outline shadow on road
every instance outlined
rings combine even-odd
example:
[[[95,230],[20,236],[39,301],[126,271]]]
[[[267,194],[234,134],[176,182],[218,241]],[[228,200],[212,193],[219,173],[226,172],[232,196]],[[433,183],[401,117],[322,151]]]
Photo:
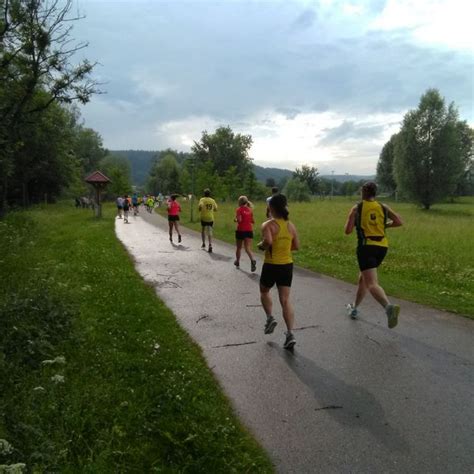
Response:
[[[303,356],[297,352],[293,353],[285,350],[273,342],[266,343],[273,348],[280,355],[301,381],[313,391],[314,395],[320,406],[314,410],[324,410],[342,425],[357,428],[366,429],[382,444],[392,451],[409,452],[409,445],[404,439],[386,420],[384,410],[373,394],[361,387],[348,384],[331,373],[316,365],[314,361]]]
[[[190,247],[187,247],[181,244],[176,244],[173,242],[171,242],[171,246],[172,245],[174,249],[184,251],[189,251],[191,250]]]
[[[230,257],[220,254],[218,254],[214,252],[210,253],[209,252],[209,256],[214,260],[219,261],[228,261],[232,260],[232,257]]]

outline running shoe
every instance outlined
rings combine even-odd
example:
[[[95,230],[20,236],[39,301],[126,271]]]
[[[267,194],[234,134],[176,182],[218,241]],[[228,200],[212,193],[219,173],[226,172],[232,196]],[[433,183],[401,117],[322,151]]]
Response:
[[[205,243],[202,243],[201,248],[204,249],[205,247]]]
[[[181,235],[178,235],[178,243],[181,243],[182,242],[182,238]]]
[[[291,350],[293,349],[296,343],[295,337],[294,336],[291,332],[287,332],[286,334],[286,338],[283,347],[285,348],[283,349]]]
[[[239,268],[240,265],[238,260],[235,260],[234,263],[235,267],[238,268]]]
[[[170,242],[174,242],[173,241],[172,237],[169,237]]]
[[[357,308],[355,308],[353,304],[348,304],[346,307],[347,311],[347,315],[351,317],[351,319],[357,319],[358,317],[358,312]]]
[[[272,334],[277,324],[277,321],[272,317],[274,316],[269,316],[271,317],[267,317],[267,320],[265,325],[264,332],[266,334]]]
[[[210,245],[208,249],[208,253],[212,253],[213,249],[211,245]]]
[[[388,304],[385,309],[388,320],[388,326],[389,328],[393,328],[397,326],[398,322],[398,318],[400,311],[400,306],[398,305]]]
[[[251,263],[251,272],[255,272],[257,267],[257,263],[256,260],[252,260]]]

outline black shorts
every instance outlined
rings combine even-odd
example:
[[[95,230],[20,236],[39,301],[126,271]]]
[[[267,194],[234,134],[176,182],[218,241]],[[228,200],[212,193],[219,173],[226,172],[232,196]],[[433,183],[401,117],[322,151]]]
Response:
[[[365,245],[357,247],[357,257],[360,271],[366,270],[379,267],[386,255],[388,250],[387,247],[384,247],[376,245]]]
[[[235,236],[236,240],[253,239],[253,231],[238,231],[238,229],[235,233]]]
[[[213,227],[214,222],[213,221],[209,222],[203,221],[201,219],[201,226],[203,227],[210,226],[208,227]]]
[[[287,264],[274,264],[264,263],[262,269],[260,280],[260,285],[267,288],[272,288],[275,283],[277,287],[285,286],[286,287],[291,287],[293,272],[293,263]]]
[[[175,222],[180,220],[179,217],[179,215],[168,215],[168,221],[171,222]]]

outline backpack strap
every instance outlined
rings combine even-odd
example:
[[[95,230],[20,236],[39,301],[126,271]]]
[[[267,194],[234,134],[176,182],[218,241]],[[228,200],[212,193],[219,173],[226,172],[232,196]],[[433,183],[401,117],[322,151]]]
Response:
[[[357,208],[355,222],[358,240],[359,245],[365,245],[366,243],[366,238],[363,230],[361,225],[362,213],[363,201],[362,201],[357,204]]]

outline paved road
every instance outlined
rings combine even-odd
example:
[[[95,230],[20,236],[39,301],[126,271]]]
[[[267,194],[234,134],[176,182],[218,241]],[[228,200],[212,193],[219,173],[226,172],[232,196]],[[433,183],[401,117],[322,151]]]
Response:
[[[384,313],[368,298],[359,321],[352,321],[344,315],[344,304],[352,300],[355,286],[303,270],[296,270],[293,289],[297,326],[297,345],[293,355],[282,349],[284,325],[279,310],[275,312],[279,323],[273,335],[263,335],[264,314],[259,302],[258,275],[249,273],[249,265],[244,258],[240,271],[233,266],[233,247],[216,241],[213,255],[200,250],[200,236],[184,229],[182,245],[171,244],[166,233],[167,224],[163,218],[145,213],[127,225],[117,219],[116,232],[135,260],[137,270],[156,287],[158,294],[174,312],[182,325],[202,348],[209,365],[217,376],[240,417],[270,454],[280,473],[474,473],[474,323],[466,319],[411,303],[394,300],[403,306],[399,325],[394,331],[387,328]]]

